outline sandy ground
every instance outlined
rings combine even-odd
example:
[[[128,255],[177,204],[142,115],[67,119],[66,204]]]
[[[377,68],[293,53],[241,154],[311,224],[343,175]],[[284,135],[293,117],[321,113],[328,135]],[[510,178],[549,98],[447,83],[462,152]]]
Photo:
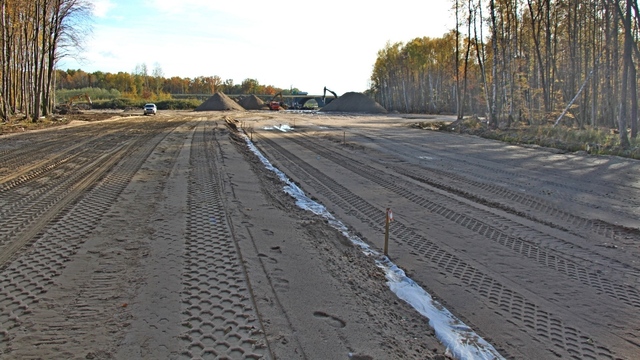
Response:
[[[375,249],[383,249],[385,208],[393,209],[388,257],[445,307],[509,359],[635,359],[640,355],[640,168],[638,161],[508,145],[475,137],[418,130],[407,126],[417,121],[443,120],[425,116],[332,114],[251,111],[247,112],[161,112],[155,117],[136,116],[0,137],[0,359],[189,359],[193,358],[352,359],[443,359],[449,356],[428,320],[390,290],[383,270],[322,216],[309,212],[284,191],[282,181],[249,149],[241,133],[246,133],[260,152],[316,202],[323,205],[355,235]]]

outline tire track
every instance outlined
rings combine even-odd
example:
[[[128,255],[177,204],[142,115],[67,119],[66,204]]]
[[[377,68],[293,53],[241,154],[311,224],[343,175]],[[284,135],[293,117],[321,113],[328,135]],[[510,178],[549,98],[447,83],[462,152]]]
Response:
[[[26,244],[30,241],[56,216],[65,208],[82,196],[87,189],[94,184],[97,179],[110,170],[113,165],[128,151],[127,146],[103,155],[98,161],[98,166],[87,168],[87,174],[83,173],[77,175],[75,178],[81,180],[71,185],[71,187],[67,182],[60,184],[59,191],[52,194],[52,196],[33,202],[31,208],[36,210],[27,210],[26,214],[20,213],[18,220],[8,219],[7,223],[3,227],[3,232],[9,230],[5,238],[10,239],[0,246],[0,267],[6,262]]]
[[[0,191],[6,203],[0,206],[0,267],[16,252],[39,232],[41,228],[68,204],[72,203],[89,187],[115,164],[127,151],[127,147],[137,140],[132,136],[119,136],[105,135],[97,140],[83,141],[72,141],[72,143],[79,143],[89,148],[82,149],[72,145],[72,152],[67,160],[56,166],[48,166],[36,176],[24,180],[13,189]],[[69,153],[66,149],[62,153]]]
[[[43,141],[41,136],[26,133],[3,139],[6,145],[14,148],[3,151],[0,157],[0,190],[3,184],[17,178],[24,176],[34,169],[45,167],[47,163],[55,162],[55,159],[60,157],[60,144],[65,144],[66,149],[65,152],[69,152],[79,147],[83,147],[88,142],[94,141],[95,137],[101,139],[110,134],[121,131],[132,125],[125,123],[110,124],[111,128],[103,133],[90,126],[86,128],[80,127],[49,131],[47,139]],[[20,143],[28,143],[30,146],[24,146]],[[83,139],[78,143],[75,142],[79,139]],[[104,126],[100,126],[101,129],[105,130]]]
[[[549,344],[550,351],[583,359],[615,359],[614,351],[599,343],[583,332],[565,323],[562,319],[543,309],[518,292],[510,288],[488,274],[468,263],[452,253],[410,229],[400,221],[395,221],[392,233],[396,239],[414,249],[417,254],[435,265],[443,271],[457,279],[486,303],[491,305],[499,315],[525,332],[531,337],[544,344]],[[346,212],[355,216],[361,221],[377,231],[382,231],[385,217],[385,210],[376,207],[354,194],[301,159],[264,136],[259,136],[260,144],[266,144],[271,149],[267,153],[273,156],[307,185],[312,187]],[[507,349],[497,349],[502,352]]]
[[[609,266],[616,270],[622,278],[632,276],[640,279],[640,268],[636,267],[596,253],[559,238],[546,234],[493,213],[474,208],[469,216],[458,209],[470,210],[469,206],[453,198],[443,196],[431,191],[428,199],[418,194],[425,189],[415,189],[415,185],[395,177],[379,176],[368,166],[350,158],[327,149],[308,137],[303,141],[290,137],[291,141],[310,150],[363,177],[372,181],[421,206],[426,209],[491,240],[544,266],[557,271],[574,280],[578,281],[630,306],[640,308],[640,290],[629,285],[611,280],[601,275],[606,271],[610,271]],[[501,224],[501,228],[492,225],[484,219],[493,219],[495,223]],[[571,249],[570,254],[558,249]],[[601,259],[594,262],[593,257]],[[502,229],[509,229],[509,233]]]
[[[467,177],[428,165],[428,173],[422,168],[412,164],[406,163],[401,167],[390,162],[385,165],[403,175],[446,191],[457,194],[473,201],[482,203],[492,207],[498,208],[510,213],[581,237],[595,235],[605,243],[615,242],[628,248],[640,250],[640,229],[628,228],[597,219],[590,219],[567,212],[556,205],[538,197],[511,190],[501,186],[494,185],[497,179],[484,177],[476,173],[470,173],[461,169],[459,173],[465,172],[470,175]],[[518,207],[513,207],[495,200],[498,196],[508,202],[529,208],[534,214],[524,212]],[[534,213],[543,213],[553,220],[543,220]],[[401,155],[395,147],[389,147],[388,151]],[[415,146],[408,144],[403,145],[417,151]],[[449,157],[448,161],[461,161],[460,159]],[[592,207],[591,203],[582,202],[583,206]],[[472,180],[477,177],[487,182]],[[445,158],[442,154],[437,156]]]
[[[535,177],[526,173],[514,173],[508,170],[498,167],[486,165],[484,160],[475,158],[473,162],[457,157],[452,156],[440,150],[435,156],[447,160],[447,163],[454,164],[462,163],[466,167],[486,169],[490,173],[506,175],[499,180],[499,181],[513,184],[515,188],[521,186],[510,180],[516,178],[520,180],[525,180],[531,183],[544,182],[538,187],[543,188],[575,189],[575,185],[568,185],[565,183],[557,181],[547,180],[547,176]],[[598,184],[598,189],[594,190],[585,190],[582,192],[597,198],[608,200],[600,195],[606,193],[608,197],[625,204],[629,204],[629,208],[636,208],[640,206],[640,201],[636,201],[631,198],[629,193],[622,195],[613,192],[605,185]],[[588,208],[592,206],[593,202],[587,202],[573,196],[566,195],[564,192],[557,192],[553,194],[564,200],[579,204]],[[488,183],[492,183],[496,182],[496,178],[490,178],[482,176],[477,173],[466,170],[461,166],[455,170],[459,173],[467,174],[467,178],[472,178],[484,180]],[[424,152],[424,147],[420,147],[410,144],[403,144],[403,146],[413,149],[417,152]],[[611,211],[624,216],[629,217],[629,212],[612,207]],[[377,136],[376,141],[381,140],[391,144],[393,140]],[[385,148],[393,152],[398,153],[392,145]],[[430,166],[429,170],[437,170]]]
[[[71,207],[72,202],[60,199],[69,206],[60,207],[56,213],[51,213],[50,217],[55,220],[49,224],[44,224],[32,240],[33,244],[30,249],[5,266],[0,273],[0,351],[18,358],[33,357],[29,349],[38,350],[41,355],[47,348],[50,354],[59,354],[66,344],[74,341],[74,337],[93,332],[107,320],[114,320],[109,309],[101,309],[90,306],[93,302],[108,299],[122,283],[120,275],[123,262],[117,253],[107,252],[97,266],[98,270],[90,275],[92,279],[83,290],[83,296],[76,300],[76,305],[69,311],[51,318],[36,318],[31,321],[43,321],[40,331],[27,340],[31,346],[13,348],[11,343],[22,336],[20,328],[32,312],[31,307],[40,303],[44,295],[64,269],[68,260],[80,249],[89,234],[98,226],[105,214],[158,143],[167,135],[162,133],[166,128],[180,125],[176,123],[161,123],[154,126],[153,130],[140,136],[119,151],[113,160],[94,164],[101,167],[95,170],[94,182],[101,176],[105,177],[94,186],[85,186],[86,193],[73,193],[75,205]],[[57,330],[67,325],[59,315],[64,315],[78,325],[71,331],[62,332]]]
[[[221,183],[216,170],[216,148],[211,123],[200,124],[194,136],[191,157],[192,172],[188,192],[188,205],[186,249],[183,261],[184,265],[182,303],[183,326],[185,330],[180,338],[180,359],[224,358],[245,359],[272,358],[261,322],[256,311],[256,307],[240,254],[230,229],[221,195]]]

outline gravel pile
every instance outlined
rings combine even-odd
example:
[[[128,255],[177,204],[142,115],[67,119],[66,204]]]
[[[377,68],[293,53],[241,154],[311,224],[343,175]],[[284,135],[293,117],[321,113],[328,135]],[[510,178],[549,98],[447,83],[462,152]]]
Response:
[[[347,92],[323,107],[318,111],[323,112],[355,112],[376,114],[387,113],[387,110],[374,100],[362,93],[354,92]]]
[[[194,110],[195,111],[213,111],[236,110],[245,110],[244,108],[232,99],[223,93],[217,92]]]
[[[264,108],[265,107],[265,103],[259,98],[255,95],[251,94],[253,95],[246,96],[241,98],[239,102],[239,103],[244,109],[249,110],[259,110]]]

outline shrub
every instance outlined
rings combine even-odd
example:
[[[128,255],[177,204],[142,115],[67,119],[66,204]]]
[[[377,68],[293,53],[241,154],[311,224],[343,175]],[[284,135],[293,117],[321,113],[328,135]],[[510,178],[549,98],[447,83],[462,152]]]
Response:
[[[195,99],[171,99],[167,100],[163,100],[156,102],[156,105],[159,110],[190,110],[194,109],[200,105],[202,101]]]
[[[119,109],[123,110],[133,108],[138,108],[142,109],[146,103],[150,103],[154,101],[126,98],[121,97],[121,98],[103,101],[96,101],[92,104],[94,109]],[[162,100],[155,102],[158,110],[190,110],[194,109],[202,103],[202,101],[194,99],[171,99],[169,100]]]
[[[110,89],[96,88],[88,87],[90,88],[74,89],[64,89],[56,90],[56,103],[65,103],[71,98],[79,95],[86,94],[90,97],[92,101],[99,100],[111,100],[119,98],[123,95],[116,89]]]
[[[123,110],[129,108],[141,108],[144,106],[144,102],[136,100],[132,100],[127,98],[119,98],[110,100],[102,101],[93,101],[93,109],[121,109]]]

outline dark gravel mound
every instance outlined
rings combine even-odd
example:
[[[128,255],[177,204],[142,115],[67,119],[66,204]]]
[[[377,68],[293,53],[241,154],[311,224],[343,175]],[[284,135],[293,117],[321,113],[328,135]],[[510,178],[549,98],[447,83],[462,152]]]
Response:
[[[245,110],[244,108],[232,99],[227,96],[223,93],[217,92],[194,110],[195,111],[213,111],[236,110]]]
[[[354,92],[347,92],[320,109],[321,112],[344,112],[377,113],[387,113],[387,110],[374,100],[362,93]]]
[[[261,99],[254,95],[250,95],[242,98],[239,102],[239,103],[244,109],[249,110],[259,110],[264,108],[265,104]]]

